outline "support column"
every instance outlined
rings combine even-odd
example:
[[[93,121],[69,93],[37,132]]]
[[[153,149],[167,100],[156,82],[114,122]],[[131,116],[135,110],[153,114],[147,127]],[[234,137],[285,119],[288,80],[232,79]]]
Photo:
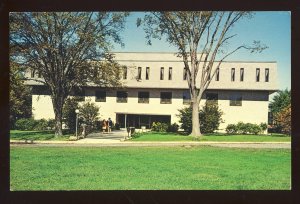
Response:
[[[125,114],[125,128],[127,128],[127,123],[126,125],[127,121],[127,114]]]

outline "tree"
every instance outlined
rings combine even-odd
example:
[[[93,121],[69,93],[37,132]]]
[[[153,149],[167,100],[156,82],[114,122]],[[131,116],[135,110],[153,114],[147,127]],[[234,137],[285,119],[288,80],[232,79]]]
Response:
[[[289,105],[278,112],[275,113],[274,118],[275,121],[277,125],[279,125],[282,132],[286,134],[291,134],[291,104],[289,104]]]
[[[82,119],[85,124],[91,126],[93,130],[93,128],[96,122],[99,118],[98,119],[99,112],[99,108],[95,103],[88,101],[79,106],[79,115]]]
[[[113,56],[108,54],[113,42],[123,45],[120,37],[120,33],[124,27],[125,18],[129,15],[127,12],[44,12],[26,12],[24,13],[10,13],[10,49],[14,49],[17,51],[11,54],[12,60],[22,66],[40,74],[42,79],[31,79],[43,84],[49,89],[51,96],[56,121],[55,130],[55,135],[58,136],[62,135],[62,111],[65,100],[76,87],[81,87],[87,85],[92,82],[99,86],[120,86],[120,67],[117,63],[113,61]]]
[[[251,18],[252,13],[248,12],[227,12],[199,11],[195,12],[152,12],[149,14],[145,15],[144,19],[137,19],[137,26],[144,25],[144,28],[148,42],[151,46],[151,38],[161,39],[165,35],[167,42],[174,46],[178,49],[178,56],[182,58],[186,72],[187,70],[187,81],[191,97],[192,113],[192,130],[191,135],[195,137],[200,137],[201,135],[198,116],[200,100],[204,92],[207,88],[216,71],[216,68],[219,68],[222,62],[229,56],[242,48],[250,50],[252,52],[260,52],[268,47],[261,45],[259,41],[254,41],[253,46],[242,45],[230,51],[222,49],[237,34],[231,34],[230,32],[232,27],[239,21],[244,18]],[[197,76],[200,71],[201,81],[196,81]],[[198,53],[200,50],[200,56]],[[217,56],[219,59],[217,62]]]
[[[30,118],[31,116],[31,91],[29,87],[25,85],[24,84],[23,78],[22,71],[16,64],[12,63],[11,62],[10,69],[10,90],[9,94],[10,116],[10,126],[12,129],[15,127],[15,123],[18,118]]]
[[[272,114],[275,114],[281,111],[285,108],[289,106],[291,103],[291,91],[287,89],[283,90],[279,90],[275,96],[273,98],[271,103],[270,104],[270,110]]]
[[[65,123],[71,132],[75,132],[76,128],[76,114],[75,110],[79,108],[79,103],[80,99],[77,97],[70,97],[68,98],[67,98],[65,103],[63,107],[63,118]]]

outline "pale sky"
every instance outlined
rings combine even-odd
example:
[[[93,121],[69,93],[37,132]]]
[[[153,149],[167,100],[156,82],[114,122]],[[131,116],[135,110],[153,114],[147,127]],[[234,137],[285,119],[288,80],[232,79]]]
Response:
[[[269,48],[260,53],[252,54],[245,50],[240,50],[227,58],[227,60],[248,61],[277,61],[279,89],[291,88],[291,16],[290,12],[284,11],[260,11],[255,13],[254,17],[249,20],[244,20],[237,23],[231,32],[238,34],[231,42],[229,46],[234,48],[242,44],[252,44],[253,40],[259,40],[264,44],[266,44]],[[127,19],[125,31],[121,34],[126,47],[123,48],[118,45],[115,46],[113,51],[126,52],[177,52],[176,48],[172,47],[164,40],[153,40],[151,46],[147,45],[144,32],[142,27],[136,28],[136,21],[137,17],[143,17],[144,12],[132,12],[130,16]]]

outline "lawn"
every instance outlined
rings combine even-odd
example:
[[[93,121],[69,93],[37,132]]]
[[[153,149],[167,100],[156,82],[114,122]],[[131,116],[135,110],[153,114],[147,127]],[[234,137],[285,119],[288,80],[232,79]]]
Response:
[[[56,138],[55,137],[54,131],[25,131],[15,130],[11,130],[10,133],[10,139],[15,140],[52,140],[68,140],[71,135],[69,134],[64,134],[64,136]]]
[[[36,147],[12,146],[10,154],[10,182],[11,190],[104,190],[108,189],[115,190],[144,190],[151,189],[158,190],[181,189],[221,190],[225,189],[236,190],[246,189],[251,190],[259,189],[264,190],[277,190],[282,189],[289,190],[291,186],[291,152],[287,149],[248,149],[204,147],[103,147]]]
[[[217,134],[210,134],[208,135],[204,135],[201,141],[208,141],[229,142],[289,142],[291,141],[291,137],[282,134],[264,135],[237,135]],[[162,133],[148,132],[150,133],[145,133],[137,134],[137,137],[132,139],[131,141],[193,141],[193,140],[192,136],[182,135],[183,134],[167,133]]]

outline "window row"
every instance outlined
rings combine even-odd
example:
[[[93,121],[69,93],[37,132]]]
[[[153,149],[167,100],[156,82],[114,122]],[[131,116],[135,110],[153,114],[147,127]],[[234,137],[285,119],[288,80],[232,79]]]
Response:
[[[242,94],[240,93],[234,93],[229,96],[229,105],[232,106],[242,106]],[[160,95],[160,103],[163,104],[171,104],[172,102],[172,92],[161,92]],[[117,91],[116,98],[116,102],[119,103],[127,103],[128,96],[128,92],[124,91]],[[150,96],[149,92],[138,92],[138,103],[144,103],[148,104]],[[96,91],[95,94],[96,98],[96,102],[106,102],[106,91]],[[206,100],[209,102],[218,102],[218,94],[216,93],[206,93]],[[187,105],[191,103],[191,97],[189,92],[188,91],[184,91],[182,95],[183,103]]]
[[[160,80],[165,80],[165,69],[166,68],[162,67],[160,69]],[[236,70],[237,69],[233,68],[231,70],[231,81],[236,81]],[[245,73],[244,68],[240,68],[240,74],[239,79],[241,82],[244,81],[244,77]],[[219,81],[220,77],[220,70],[221,69],[217,68],[214,75],[215,77],[215,81]],[[168,80],[172,80],[172,76],[173,68],[169,66],[167,78]],[[256,74],[255,78],[256,82],[259,82],[260,80],[260,68],[256,68]],[[142,79],[142,67],[138,67],[137,79],[140,80]],[[149,80],[150,76],[150,68],[148,67],[146,67],[145,78],[145,80]],[[265,82],[269,82],[269,68],[265,68]],[[188,72],[186,68],[184,68],[183,71],[183,80],[187,80],[188,76]],[[124,67],[123,74],[123,79],[127,79],[127,69],[128,68]],[[209,79],[211,78],[210,74],[206,77]]]
[[[260,68],[256,68],[256,70],[255,81],[258,82],[260,81]],[[265,68],[265,75],[264,80],[265,82],[269,82],[269,68]],[[232,68],[231,71],[231,81],[235,81],[236,77],[234,76],[236,75],[235,72],[235,68]],[[240,81],[244,81],[244,68],[240,68]]]

